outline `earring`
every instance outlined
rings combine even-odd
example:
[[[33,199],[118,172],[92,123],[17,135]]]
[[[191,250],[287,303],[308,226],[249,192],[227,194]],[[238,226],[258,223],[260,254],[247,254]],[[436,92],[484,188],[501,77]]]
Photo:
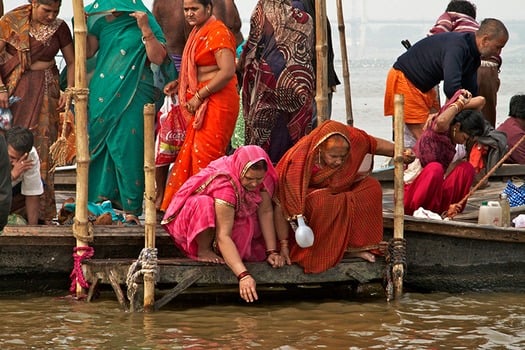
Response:
[[[456,129],[458,129],[454,127],[453,130],[453,137],[457,136],[456,135]]]
[[[318,157],[318,164],[321,165],[321,151],[319,148]]]

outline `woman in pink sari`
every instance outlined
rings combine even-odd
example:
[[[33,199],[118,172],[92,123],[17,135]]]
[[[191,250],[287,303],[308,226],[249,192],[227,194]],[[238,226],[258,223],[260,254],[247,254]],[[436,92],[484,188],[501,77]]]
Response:
[[[238,278],[241,297],[248,302],[256,300],[255,281],[242,261],[266,261],[274,267],[283,267],[284,261],[276,249],[277,245],[274,224],[272,199],[277,183],[277,174],[267,154],[262,148],[253,145],[240,147],[230,156],[224,156],[212,162],[206,167],[186,181],[172,199],[162,222],[163,226],[173,238],[177,246],[191,258],[196,260],[215,263],[226,263]]]

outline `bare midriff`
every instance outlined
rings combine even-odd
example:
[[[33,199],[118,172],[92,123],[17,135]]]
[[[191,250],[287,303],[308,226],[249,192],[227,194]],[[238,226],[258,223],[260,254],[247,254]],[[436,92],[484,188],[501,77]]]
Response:
[[[45,70],[54,66],[55,65],[55,61],[54,60],[52,61],[37,61],[32,63],[30,67],[30,70],[34,70],[37,71],[41,70]]]
[[[217,73],[219,69],[217,65],[214,65],[210,66],[201,66],[197,68],[198,77],[198,81],[200,82],[204,81],[208,81],[212,79]]]

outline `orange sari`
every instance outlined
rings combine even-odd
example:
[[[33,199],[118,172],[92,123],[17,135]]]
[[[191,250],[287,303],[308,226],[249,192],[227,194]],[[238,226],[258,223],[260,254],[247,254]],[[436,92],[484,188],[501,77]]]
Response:
[[[317,273],[322,272],[336,265],[342,259],[347,248],[362,247],[378,244],[382,240],[383,232],[382,205],[382,190],[378,181],[359,170],[367,154],[374,154],[377,146],[376,140],[361,130],[330,120],[325,122],[304,137],[284,155],[277,165],[279,181],[277,196],[286,217],[291,220],[300,214],[304,216],[314,233],[314,245],[308,248],[301,248],[295,243],[293,231],[290,231],[290,256],[292,261],[301,265],[306,273]],[[338,134],[346,138],[350,144],[350,152],[344,164],[337,169],[325,168],[315,170],[321,144],[333,134]]]
[[[235,74],[227,85],[219,91],[215,92],[203,102],[194,115],[189,115],[185,108],[181,109],[189,121],[186,133],[186,137],[169,176],[164,195],[161,210],[165,211],[173,196],[187,179],[205,167],[212,161],[224,155],[233,133],[239,111],[239,96],[237,88],[237,79]],[[215,52],[225,48],[232,50],[235,58],[236,45],[235,39],[229,30],[223,23],[212,16],[200,29],[194,28],[190,34],[183,53],[179,84],[179,95],[180,105],[184,106],[200,88],[207,85],[208,81],[197,82],[197,66],[205,66],[216,65]],[[195,129],[193,125],[196,120],[203,123],[200,128]]]

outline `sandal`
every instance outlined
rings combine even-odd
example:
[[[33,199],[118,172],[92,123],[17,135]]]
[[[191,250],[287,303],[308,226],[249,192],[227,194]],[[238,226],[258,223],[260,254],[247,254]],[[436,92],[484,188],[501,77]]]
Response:
[[[139,226],[141,225],[140,221],[136,215],[132,214],[125,214],[125,218],[124,225],[127,226]]]

